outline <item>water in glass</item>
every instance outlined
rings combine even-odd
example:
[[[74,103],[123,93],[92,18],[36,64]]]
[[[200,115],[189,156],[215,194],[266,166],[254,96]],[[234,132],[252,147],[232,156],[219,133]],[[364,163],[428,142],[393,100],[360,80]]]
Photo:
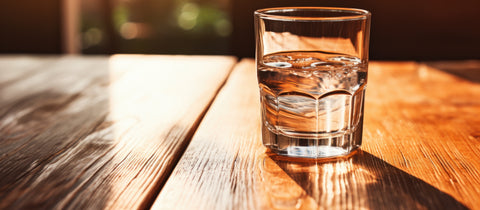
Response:
[[[361,142],[363,119],[363,104],[365,89],[365,85],[367,81],[367,64],[357,57],[341,54],[317,51],[289,51],[265,55],[257,64],[257,70],[261,96],[263,140],[264,145],[277,153],[297,157],[328,157],[346,155],[360,146]]]

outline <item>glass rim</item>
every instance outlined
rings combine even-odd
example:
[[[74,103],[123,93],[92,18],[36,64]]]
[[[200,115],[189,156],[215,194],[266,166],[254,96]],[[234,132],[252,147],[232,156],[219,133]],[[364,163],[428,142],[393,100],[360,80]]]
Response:
[[[363,9],[352,8],[332,7],[275,7],[271,8],[258,9],[254,12],[255,16],[265,19],[281,21],[312,21],[319,22],[326,21],[324,22],[339,21],[349,21],[366,19],[372,14],[368,11]],[[291,16],[279,14],[278,13],[284,13],[293,12],[296,11],[314,11],[331,12],[333,13],[338,12],[349,13],[354,15],[341,15],[330,17],[301,16]],[[270,13],[276,13],[278,14],[268,14]]]

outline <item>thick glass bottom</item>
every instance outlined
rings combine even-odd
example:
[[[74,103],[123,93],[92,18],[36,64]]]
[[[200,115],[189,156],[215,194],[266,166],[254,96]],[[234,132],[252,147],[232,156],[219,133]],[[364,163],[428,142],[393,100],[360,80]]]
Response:
[[[275,133],[269,130],[266,126],[262,126],[262,130],[263,144],[273,152],[277,154],[290,157],[313,158],[326,158],[346,156],[353,152],[361,146],[362,138],[362,122],[360,122],[358,126],[350,132],[343,134],[334,134],[327,137],[323,136],[319,138],[293,137]]]

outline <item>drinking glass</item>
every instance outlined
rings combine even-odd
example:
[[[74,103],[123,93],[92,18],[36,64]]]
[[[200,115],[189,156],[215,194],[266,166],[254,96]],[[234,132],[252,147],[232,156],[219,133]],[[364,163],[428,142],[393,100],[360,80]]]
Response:
[[[263,144],[273,152],[282,155],[293,157],[318,158],[344,156],[349,154],[361,146],[362,138],[364,99],[367,81],[369,35],[371,14],[367,10],[346,8],[308,7],[287,7],[255,10],[256,60],[258,81],[260,93],[262,120],[262,134]]]

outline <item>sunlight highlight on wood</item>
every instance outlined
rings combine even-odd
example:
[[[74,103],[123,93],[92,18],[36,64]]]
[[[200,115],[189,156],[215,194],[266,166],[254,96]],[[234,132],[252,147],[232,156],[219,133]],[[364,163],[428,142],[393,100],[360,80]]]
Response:
[[[134,209],[148,207],[170,173],[189,141],[198,123],[235,63],[236,58],[223,56],[166,56],[121,55],[110,57],[83,57],[67,56],[54,59],[14,58],[8,60],[0,59],[0,63],[8,63],[0,68],[1,75],[0,84],[0,175],[0,209],[48,208],[67,209]]]

